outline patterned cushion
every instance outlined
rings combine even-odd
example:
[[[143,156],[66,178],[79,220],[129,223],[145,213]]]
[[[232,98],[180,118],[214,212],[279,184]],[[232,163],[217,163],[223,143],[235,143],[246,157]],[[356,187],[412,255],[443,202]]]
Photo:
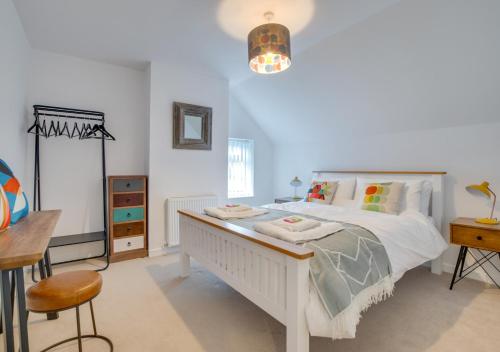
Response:
[[[313,181],[309,190],[306,197],[306,202],[314,202],[324,204],[331,204],[338,184],[338,182],[320,181]]]
[[[361,208],[365,210],[394,214],[398,214],[401,204],[401,196],[404,185],[404,183],[396,182],[386,182],[384,183],[371,183],[365,185],[363,202]]]
[[[4,190],[2,186],[0,184],[0,232],[4,231],[9,226],[10,222],[10,210],[8,200]]]
[[[0,159],[0,184],[3,188],[9,203],[11,218],[10,224],[14,224],[24,217],[29,214],[29,207],[27,199],[18,180],[14,176],[12,171],[4,161]]]

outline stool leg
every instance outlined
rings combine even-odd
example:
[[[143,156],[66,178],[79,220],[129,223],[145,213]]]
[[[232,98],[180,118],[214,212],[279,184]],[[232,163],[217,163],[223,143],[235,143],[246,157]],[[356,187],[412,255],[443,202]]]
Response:
[[[90,302],[89,300],[91,315],[93,327],[94,335],[97,335],[97,333],[95,319],[94,313],[92,299]]]
[[[76,309],[77,328],[78,338],[78,344],[79,352],[82,352],[82,347],[81,334],[80,317],[79,306],[77,306]]]

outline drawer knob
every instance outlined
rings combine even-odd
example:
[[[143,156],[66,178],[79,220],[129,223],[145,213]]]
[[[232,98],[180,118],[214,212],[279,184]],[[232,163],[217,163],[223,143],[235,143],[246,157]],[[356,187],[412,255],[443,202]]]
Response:
[[[131,213],[127,213],[127,217],[131,217]]]
[[[131,246],[131,242],[127,242],[127,246],[130,247]]]
[[[477,236],[476,239],[478,240],[482,240],[482,236]]]
[[[129,183],[127,183],[126,186],[128,188],[132,185]]]
[[[128,198],[126,199],[126,203],[128,203],[132,200],[129,198]]]
[[[127,232],[130,232],[132,230],[131,227],[127,227]]]

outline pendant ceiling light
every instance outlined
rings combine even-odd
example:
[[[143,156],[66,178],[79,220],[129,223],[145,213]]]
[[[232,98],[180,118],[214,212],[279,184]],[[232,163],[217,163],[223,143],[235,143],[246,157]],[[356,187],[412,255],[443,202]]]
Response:
[[[252,71],[262,74],[271,74],[281,72],[287,69],[291,64],[291,58],[290,35],[288,28],[280,24],[270,22],[274,16],[273,12],[267,12],[263,15],[269,23],[261,25],[253,29],[248,35],[248,52],[249,66]]]

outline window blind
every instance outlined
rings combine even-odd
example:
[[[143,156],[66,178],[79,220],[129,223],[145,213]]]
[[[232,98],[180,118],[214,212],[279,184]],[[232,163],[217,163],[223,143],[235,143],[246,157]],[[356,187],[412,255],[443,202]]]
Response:
[[[228,147],[228,198],[254,197],[254,141],[246,139],[229,138]]]

